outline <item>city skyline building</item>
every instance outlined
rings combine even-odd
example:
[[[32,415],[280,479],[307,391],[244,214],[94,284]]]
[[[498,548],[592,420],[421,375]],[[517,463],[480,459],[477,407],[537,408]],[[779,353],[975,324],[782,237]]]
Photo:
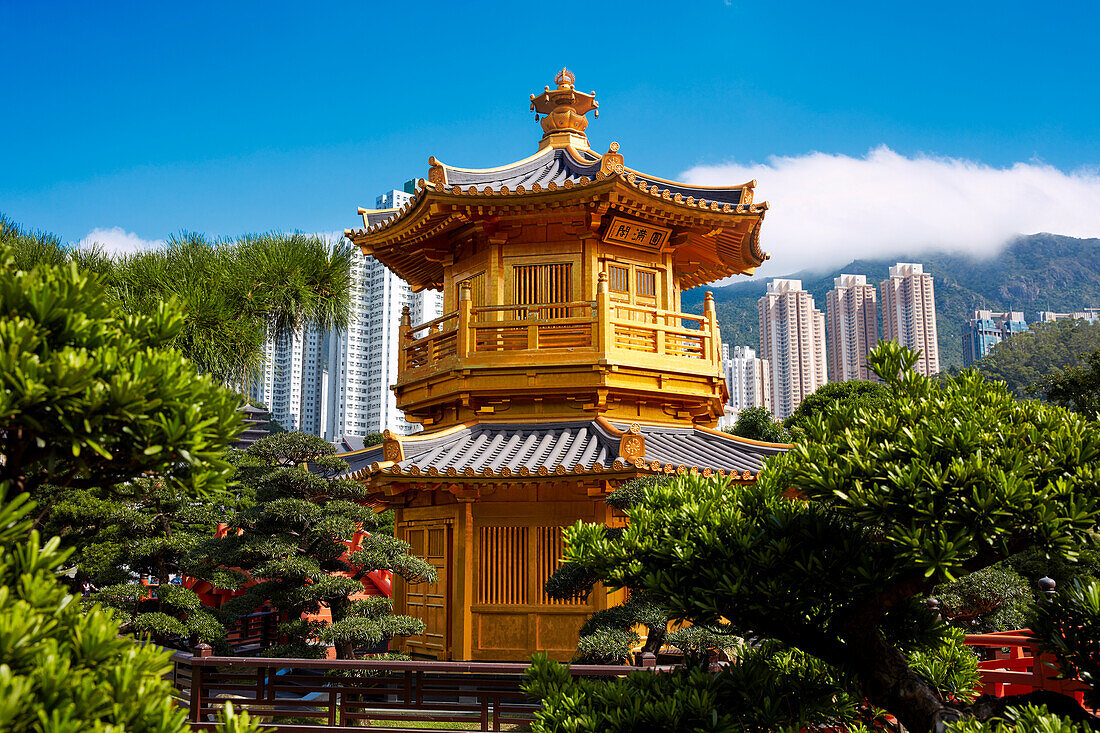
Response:
[[[247,386],[250,397],[266,406],[272,420],[288,431],[298,431],[319,435],[321,429],[324,362],[324,335],[315,327],[304,327],[296,332],[278,337],[271,335],[265,341],[262,354],[262,365],[254,381]]]
[[[395,397],[390,387],[397,379],[400,344],[400,319],[404,308],[409,307],[413,323],[422,323],[438,317],[442,310],[442,293],[430,289],[414,294],[408,284],[375,258],[364,255],[357,250],[352,270],[352,306],[347,329],[330,331],[326,356],[327,370],[322,433],[326,440],[336,441],[345,436],[364,436],[389,429],[401,435],[408,435],[419,430],[420,426],[406,421],[403,412],[397,409]],[[376,210],[398,209],[411,200],[413,187],[410,181],[405,190],[392,189],[377,196]]]
[[[1100,308],[1088,307],[1079,311],[1062,313],[1050,311],[1039,311],[1037,314],[1037,321],[1041,323],[1046,323],[1064,320],[1086,320],[1090,322],[1095,322],[1100,321]]]
[[[735,412],[751,407],[763,407],[771,411],[772,407],[770,363],[766,360],[758,358],[754,349],[746,346],[734,346],[731,352],[729,344],[722,343],[722,367],[729,394],[728,406]]]
[[[768,283],[766,293],[758,302],[759,328],[761,347],[761,358],[768,360],[771,374],[773,413],[780,419],[786,418],[795,411],[802,400],[827,382],[825,348],[825,317],[816,307],[813,296],[802,288],[802,280],[776,279]]]
[[[881,283],[881,302],[883,321],[883,339],[894,340],[903,345],[919,351],[920,357],[914,369],[920,373],[930,376],[940,372],[933,280],[931,274],[924,272],[922,263],[899,263],[889,268],[889,277]]]
[[[988,310],[976,310],[973,317],[963,327],[963,367],[969,367],[983,357],[998,343],[1014,335],[1029,330],[1024,318],[1023,312],[995,312]]]
[[[867,282],[866,275],[842,274],[834,280],[834,288],[827,293],[826,336],[828,381],[837,382],[872,379],[875,375],[868,369],[867,354],[878,341],[877,299],[874,285]]]

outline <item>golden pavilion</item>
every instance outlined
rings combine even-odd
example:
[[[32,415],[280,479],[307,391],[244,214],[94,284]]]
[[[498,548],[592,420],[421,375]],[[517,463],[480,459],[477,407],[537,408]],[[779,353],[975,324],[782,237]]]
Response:
[[[620,526],[626,519],[602,500],[622,482],[643,475],[700,473],[751,483],[765,458],[786,448],[733,437],[714,429],[727,401],[714,303],[708,292],[703,315],[681,312],[681,291],[734,274],[751,274],[766,258],[759,245],[766,203],[753,203],[753,184],[710,189],[670,181],[630,169],[615,141],[601,155],[591,148],[586,133],[589,112],[599,113],[595,94],[577,91],[573,74],[563,68],[552,87],[530,97],[543,131],[537,152],[523,160],[490,169],[457,168],[430,157],[428,177],[417,181],[414,198],[398,210],[360,210],[364,227],[345,231],[352,241],[408,282],[414,290],[443,290],[444,315],[427,323],[411,324],[407,309],[402,319],[396,402],[409,421],[422,425],[424,431],[404,438],[387,431],[382,445],[344,454],[352,477],[367,485],[379,502],[396,509],[396,534],[438,569],[438,583],[407,586],[395,581],[394,610],[424,619],[426,632],[403,641],[405,651],[418,656],[460,660],[525,660],[535,650],[568,659],[576,649],[578,629],[589,614],[619,600],[602,592],[572,602],[550,599],[543,588],[564,553],[562,530],[580,520]]]

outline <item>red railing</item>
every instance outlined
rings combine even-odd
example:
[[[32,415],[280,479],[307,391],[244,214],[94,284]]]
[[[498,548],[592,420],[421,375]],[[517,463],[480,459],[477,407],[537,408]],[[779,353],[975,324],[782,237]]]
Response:
[[[1059,679],[1060,673],[1053,655],[1041,653],[1038,643],[1026,630],[1019,630],[966,636],[965,644],[976,648],[979,655],[979,668],[981,679],[980,693],[1001,696],[1025,694],[1035,690],[1046,690],[1073,697],[1079,702],[1083,702],[1083,692],[1089,688],[1077,680]]]

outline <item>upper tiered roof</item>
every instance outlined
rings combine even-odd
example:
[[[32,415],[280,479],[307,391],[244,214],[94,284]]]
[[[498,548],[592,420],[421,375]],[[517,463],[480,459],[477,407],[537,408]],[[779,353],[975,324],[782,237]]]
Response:
[[[650,220],[679,230],[667,247],[678,259],[677,273],[684,288],[740,273],[749,274],[767,258],[759,246],[760,225],[768,204],[753,202],[754,181],[730,187],[702,187],[672,181],[627,168],[616,141],[601,155],[592,149],[586,135],[587,113],[598,109],[593,95],[575,91],[573,74],[563,69],[556,79],[558,87],[531,97],[532,109],[542,115],[543,136],[537,154],[503,166],[480,169],[454,167],[430,157],[428,178],[418,180],[414,197],[401,208],[385,210],[360,209],[364,227],[344,232],[369,255],[378,258],[417,289],[443,287],[443,261],[450,255],[452,235],[472,224],[491,230],[503,216],[583,209],[618,212]]]

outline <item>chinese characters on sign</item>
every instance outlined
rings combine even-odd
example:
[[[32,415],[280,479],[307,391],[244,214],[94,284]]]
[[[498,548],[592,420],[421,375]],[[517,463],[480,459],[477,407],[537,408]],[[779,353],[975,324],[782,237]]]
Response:
[[[642,224],[614,216],[606,231],[602,241],[638,246],[659,248],[667,242],[671,233],[670,229],[646,224]]]

